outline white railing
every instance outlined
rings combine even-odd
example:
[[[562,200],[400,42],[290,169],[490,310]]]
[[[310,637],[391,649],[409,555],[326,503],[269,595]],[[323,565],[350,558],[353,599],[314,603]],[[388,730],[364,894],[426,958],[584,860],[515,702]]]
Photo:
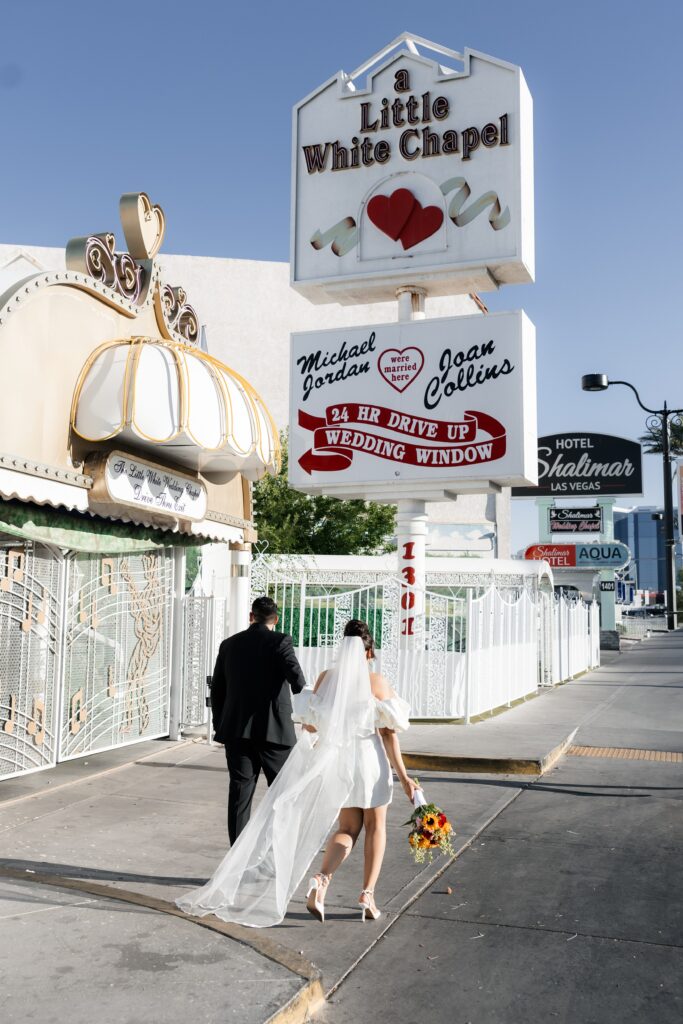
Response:
[[[492,583],[428,588],[416,604],[424,609],[418,619],[414,638],[401,637],[401,596],[405,594],[406,584],[387,572],[358,574],[359,584],[353,585],[353,573],[286,571],[263,556],[253,564],[252,595],[267,593],[279,604],[281,629],[292,634],[298,658],[311,685],[329,664],[349,618],[366,620],[376,641],[376,668],[389,677],[398,693],[411,704],[412,718],[465,720],[504,707],[537,691],[539,685],[552,685],[599,664],[599,626],[596,606],[569,600],[518,584],[503,586]]]
[[[667,621],[666,616],[644,615],[627,615],[622,613],[621,619],[617,621],[617,629],[620,635],[628,639],[637,639],[641,640],[648,637],[654,632],[663,631],[667,631]]]
[[[551,681],[553,685],[572,678],[583,672],[600,665],[599,626],[599,610],[597,602],[586,603],[580,599],[574,599],[561,594],[554,600],[553,633],[552,672]]]

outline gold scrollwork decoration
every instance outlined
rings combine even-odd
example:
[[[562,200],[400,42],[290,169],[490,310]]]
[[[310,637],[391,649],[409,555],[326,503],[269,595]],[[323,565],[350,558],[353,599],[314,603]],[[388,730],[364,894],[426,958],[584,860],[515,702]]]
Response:
[[[110,232],[72,239],[68,244],[66,251],[66,261],[68,269],[82,272],[109,288],[115,291],[130,302],[135,303],[139,301],[144,279],[145,271],[128,252],[118,253],[115,249],[115,236]]]
[[[155,261],[165,234],[165,217],[161,206],[153,205],[147,193],[124,193],[120,199],[119,212],[128,251],[117,253],[115,235],[109,231],[71,239],[66,246],[66,264],[68,270],[83,274],[116,293],[117,297],[130,304],[126,312],[136,314],[153,299],[157,323],[164,339],[196,345],[199,341],[200,327],[196,310],[187,301],[184,289],[159,283],[160,268]],[[92,287],[86,282],[76,282],[86,288]]]
[[[173,339],[174,335],[178,335],[189,344],[197,344],[199,337],[199,325],[198,316],[193,307],[186,302],[186,294],[183,288],[164,284],[159,286],[155,292],[154,299],[157,318],[160,327],[165,329],[166,335],[169,339]]]
[[[165,233],[165,218],[162,208],[153,204],[146,193],[126,193],[121,196],[119,207],[120,217],[129,252],[133,258],[140,260],[153,259],[159,250]]]

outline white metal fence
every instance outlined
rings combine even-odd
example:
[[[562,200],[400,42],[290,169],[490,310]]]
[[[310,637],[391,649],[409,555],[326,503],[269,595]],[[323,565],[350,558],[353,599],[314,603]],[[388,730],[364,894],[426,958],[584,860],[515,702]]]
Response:
[[[401,635],[401,598],[407,586],[389,572],[304,572],[294,566],[290,572],[275,560],[260,556],[252,566],[252,596],[267,593],[280,605],[280,628],[293,636],[297,654],[310,685],[328,664],[350,617],[367,621],[376,643],[376,668],[390,678],[397,692],[409,702],[414,719],[470,719],[534,693],[539,686],[552,685],[599,664],[599,631],[597,605],[574,602],[511,579],[503,585],[472,576],[471,585],[441,585],[434,579],[417,604],[423,608],[410,641]]]
[[[657,632],[667,631],[667,620],[665,615],[629,615],[622,613],[621,617],[617,622],[617,629],[620,635],[628,639],[641,640]]]
[[[582,600],[560,595],[554,599],[553,631],[552,672],[551,681],[553,685],[573,677],[600,664],[600,641],[599,610],[597,602],[586,603]]]

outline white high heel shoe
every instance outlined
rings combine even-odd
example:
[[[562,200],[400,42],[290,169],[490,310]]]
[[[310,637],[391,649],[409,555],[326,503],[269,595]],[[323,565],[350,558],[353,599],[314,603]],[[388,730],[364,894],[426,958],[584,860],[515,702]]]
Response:
[[[324,904],[324,898],[326,890],[331,878],[331,876],[320,873],[309,878],[309,887],[306,895],[307,899],[306,906],[308,911],[323,924],[325,919]],[[318,898],[320,893],[323,899]],[[313,899],[310,897],[313,893]]]
[[[370,889],[364,889],[360,895],[358,903],[362,910],[361,918],[364,923],[367,914],[373,920],[377,920],[381,915],[381,913],[374,903],[374,890]]]

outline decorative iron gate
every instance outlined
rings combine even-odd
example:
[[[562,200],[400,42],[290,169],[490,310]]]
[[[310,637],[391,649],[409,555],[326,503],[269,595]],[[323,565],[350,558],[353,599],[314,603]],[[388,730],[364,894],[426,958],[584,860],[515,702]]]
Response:
[[[56,763],[58,742],[58,716],[57,697],[62,635],[62,583],[64,567],[61,557],[45,547],[22,543],[0,545],[0,777],[7,777],[51,766]]]
[[[170,549],[151,553],[109,557],[86,554],[65,555],[44,545],[20,544],[0,545],[0,778],[51,766],[64,759],[168,734],[171,629],[173,590],[173,558]]]
[[[171,613],[173,590],[173,562],[170,550],[161,552],[107,557],[77,554],[68,559],[64,685],[61,715],[61,733],[60,760],[120,745],[136,739],[164,736],[168,731]]]

